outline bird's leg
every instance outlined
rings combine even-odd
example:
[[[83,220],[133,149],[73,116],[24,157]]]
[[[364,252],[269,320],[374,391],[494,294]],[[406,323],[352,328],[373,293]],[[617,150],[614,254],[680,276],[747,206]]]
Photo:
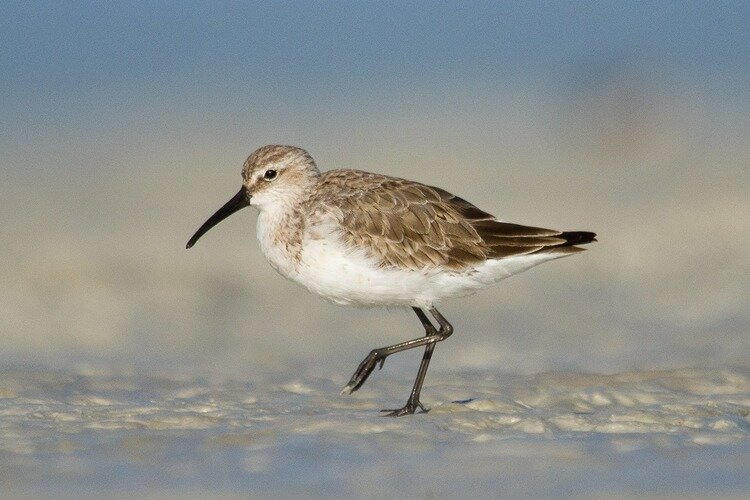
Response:
[[[387,412],[387,416],[400,416],[415,413],[418,408],[424,413],[430,411],[422,405],[419,398],[426,374],[436,343],[432,342],[426,345],[424,353],[413,388],[405,406],[399,409],[391,410],[381,410]],[[437,336],[441,337],[437,341],[443,340],[452,334],[453,328],[435,308],[429,309],[433,315],[437,319],[440,326],[440,330],[435,331],[435,328],[420,308],[413,308],[425,328],[425,337]]]
[[[372,350],[360,364],[349,382],[342,391],[342,394],[348,394],[357,390],[361,387],[378,364],[382,367],[386,358],[390,355],[427,344],[437,342],[436,336],[427,336],[407,341],[390,346]]]
[[[418,402],[419,393],[435,343],[443,340],[452,334],[453,328],[448,321],[433,307],[428,309],[438,322],[440,328],[436,331],[421,309],[413,308],[425,327],[426,336],[386,347],[372,350],[366,358],[362,361],[349,382],[343,390],[341,394],[348,394],[359,389],[378,364],[382,367],[386,357],[399,352],[425,345],[427,346],[413,392],[414,398],[410,397],[410,401]],[[415,412],[416,406],[410,411],[402,414]]]

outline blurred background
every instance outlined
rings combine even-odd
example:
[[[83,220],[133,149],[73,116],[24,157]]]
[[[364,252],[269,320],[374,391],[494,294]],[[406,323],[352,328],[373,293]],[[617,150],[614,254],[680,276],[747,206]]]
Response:
[[[239,189],[241,164],[253,149],[271,142],[308,148],[321,169],[359,168],[426,182],[452,191],[507,221],[562,229],[597,231],[600,240],[587,253],[541,266],[471,297],[447,302],[441,309],[458,333],[436,351],[428,383],[453,370],[528,373],[550,370],[619,371],[661,368],[748,365],[750,342],[750,5],[745,2],[604,2],[428,4],[407,2],[348,3],[156,2],[72,2],[3,3],[0,7],[0,280],[0,367],[108,365],[257,375],[285,371],[334,377],[344,382],[368,350],[422,334],[412,311],[345,308],[330,304],[275,274],[255,242],[255,214],[248,209],[221,223],[188,252],[184,244],[198,226]],[[419,353],[407,353],[388,365],[413,373]]]

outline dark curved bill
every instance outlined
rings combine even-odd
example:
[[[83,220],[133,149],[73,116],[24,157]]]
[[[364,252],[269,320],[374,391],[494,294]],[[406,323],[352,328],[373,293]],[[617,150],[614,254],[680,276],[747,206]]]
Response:
[[[199,238],[214,226],[232,214],[249,205],[249,197],[246,188],[243,186],[237,194],[224,205],[203,224],[190,239],[185,248],[191,248]]]

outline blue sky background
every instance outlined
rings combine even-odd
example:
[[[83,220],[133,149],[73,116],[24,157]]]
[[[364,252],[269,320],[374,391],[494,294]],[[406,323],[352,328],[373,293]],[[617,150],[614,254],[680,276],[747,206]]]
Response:
[[[237,190],[242,161],[255,147],[272,142],[292,143],[309,149],[322,168],[358,167],[441,185],[507,220],[535,225],[598,231],[601,241],[587,253],[516,277],[470,299],[447,303],[444,311],[465,338],[454,345],[451,363],[435,360],[433,371],[461,367],[516,371],[574,368],[605,371],[689,365],[746,363],[749,354],[750,248],[750,4],[746,2],[596,2],[347,3],[143,2],[4,2],[0,7],[0,170],[4,182],[0,276],[0,330],[5,338],[2,363],[100,361],[186,364],[205,369],[271,370],[291,364],[310,370],[331,370],[343,379],[366,350],[420,333],[410,312],[346,309],[330,305],[276,276],[257,248],[251,211],[234,216],[187,253],[183,245],[198,225]],[[307,331],[311,342],[299,342],[300,331]],[[368,335],[352,335],[367,325]]]
[[[27,105],[36,110],[63,107],[68,99],[84,99],[101,93],[140,92],[161,88],[185,94],[198,85],[242,85],[270,88],[302,100],[319,94],[381,91],[396,88],[405,91],[416,81],[442,79],[516,80],[531,77],[553,87],[578,88],[584,73],[595,80],[620,64],[643,65],[659,73],[684,77],[701,86],[747,87],[750,52],[750,7],[747,2],[596,2],[478,2],[438,5],[415,2],[198,2],[118,2],[103,6],[100,2],[6,2],[0,10],[0,71],[2,75],[3,114],[22,113]]]

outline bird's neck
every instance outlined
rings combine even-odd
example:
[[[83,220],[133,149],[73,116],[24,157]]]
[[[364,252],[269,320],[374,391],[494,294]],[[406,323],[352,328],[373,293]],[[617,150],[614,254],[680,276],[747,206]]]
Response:
[[[283,275],[290,278],[294,276],[300,261],[302,248],[302,237],[304,229],[303,214],[304,199],[302,196],[294,197],[290,196],[275,203],[261,206],[257,224],[257,236],[261,249],[274,268]]]

